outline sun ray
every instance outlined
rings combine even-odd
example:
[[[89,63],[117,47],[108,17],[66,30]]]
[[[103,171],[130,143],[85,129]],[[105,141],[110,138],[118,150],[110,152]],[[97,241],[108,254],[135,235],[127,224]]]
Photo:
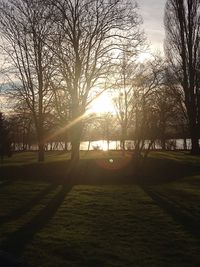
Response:
[[[107,113],[109,112],[114,113],[115,111],[114,105],[113,104],[112,97],[106,92],[104,92],[91,103],[88,109],[88,113]]]
[[[53,139],[53,138],[58,136],[58,135],[63,133],[67,130],[74,126],[74,125],[78,123],[82,120],[86,118],[88,115],[89,114],[85,113],[84,114],[75,119],[64,126],[60,128],[53,133],[47,137],[45,141],[47,141]]]

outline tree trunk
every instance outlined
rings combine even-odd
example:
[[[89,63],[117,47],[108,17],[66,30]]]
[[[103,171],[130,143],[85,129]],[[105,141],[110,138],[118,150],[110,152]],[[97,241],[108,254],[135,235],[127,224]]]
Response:
[[[80,146],[82,131],[83,126],[82,123],[78,123],[72,128],[71,147],[71,159],[72,163],[77,164],[80,158]]]
[[[107,151],[109,151],[110,140],[108,138],[107,143]]]
[[[200,154],[199,140],[198,136],[198,132],[196,128],[198,128],[196,127],[192,129],[191,130],[191,147],[192,145],[191,150],[191,154],[195,155]]]
[[[68,132],[65,133],[64,144],[64,149],[67,153],[68,151],[68,143],[69,141]]]
[[[199,138],[193,137],[192,136],[191,141],[192,145],[191,154],[196,155],[196,154],[200,154],[199,146],[198,139]]]
[[[91,143],[90,139],[88,142],[88,146],[87,150],[89,153]]]
[[[39,162],[43,162],[44,160],[44,144],[40,143],[38,146],[38,160]]]
[[[183,149],[186,150],[187,150],[187,140],[185,136],[183,139]]]
[[[163,151],[166,151],[166,141],[164,137],[161,139],[161,146]]]
[[[43,123],[42,118],[39,118],[38,129],[38,160],[39,162],[43,162],[44,160],[44,140],[43,127]]]
[[[80,158],[80,141],[76,140],[78,141],[75,141],[71,142],[71,147],[72,145],[71,152],[71,161],[76,164],[79,160]]]
[[[190,111],[189,115],[190,127],[191,143],[191,154],[196,155],[196,154],[200,154],[199,139],[199,129],[198,125],[196,121],[196,116],[194,115],[196,115],[194,110],[192,110],[192,112]],[[194,107],[192,108],[194,109]]]
[[[68,151],[68,142],[69,141],[65,140],[64,145],[64,149],[67,153]]]
[[[124,126],[122,127],[121,138],[121,146],[123,154],[124,156],[125,154],[126,147],[125,144],[127,137],[127,130],[126,126]]]
[[[124,139],[120,141],[120,146],[123,151],[125,150],[125,140]]]

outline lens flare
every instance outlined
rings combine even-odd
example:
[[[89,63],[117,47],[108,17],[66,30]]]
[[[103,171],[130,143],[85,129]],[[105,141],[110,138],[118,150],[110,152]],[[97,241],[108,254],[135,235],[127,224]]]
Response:
[[[100,168],[110,170],[118,170],[122,169],[127,166],[130,162],[131,161],[131,157],[121,157],[123,158],[118,158],[112,159],[114,158],[104,159],[98,159],[97,158],[96,163]]]

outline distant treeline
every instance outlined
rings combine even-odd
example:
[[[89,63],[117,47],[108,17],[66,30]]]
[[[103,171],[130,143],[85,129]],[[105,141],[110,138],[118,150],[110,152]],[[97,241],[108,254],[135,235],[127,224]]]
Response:
[[[92,0],[49,0],[45,1],[37,0],[1,0],[0,5],[0,32],[2,39],[2,47],[5,60],[1,73],[11,86],[5,90],[13,102],[13,113],[8,115],[1,127],[2,136],[1,141],[1,150],[4,155],[4,147],[16,146],[21,144],[23,150],[30,149],[33,144],[37,143],[38,149],[38,161],[44,161],[44,153],[46,145],[60,140],[66,144],[71,143],[71,159],[75,164],[79,159],[81,140],[113,140],[120,140],[120,146],[121,150],[126,150],[126,139],[134,140],[135,155],[139,157],[148,154],[142,152],[152,149],[155,145],[156,140],[160,140],[161,149],[167,149],[168,139],[174,138],[191,139],[191,153],[200,154],[199,140],[200,134],[200,31],[199,23],[200,19],[200,0],[186,1],[167,0],[164,19],[166,32],[165,45],[165,57],[154,55],[150,60],[140,63],[140,53],[147,51],[148,43],[141,27],[142,21],[136,2],[131,0],[106,1]],[[90,106],[104,91],[108,91],[113,103],[114,111],[100,114],[88,112]],[[147,138],[149,142],[146,148]]]

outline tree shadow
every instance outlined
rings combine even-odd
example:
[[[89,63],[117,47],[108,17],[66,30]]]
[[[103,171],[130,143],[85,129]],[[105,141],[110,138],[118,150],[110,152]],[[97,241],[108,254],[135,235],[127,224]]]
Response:
[[[142,188],[147,195],[154,201],[155,201],[158,206],[163,210],[169,214],[178,224],[182,225],[186,232],[189,232],[194,238],[198,243],[199,246],[200,244],[200,222],[199,218],[196,217],[191,214],[190,210],[189,210],[184,207],[179,203],[173,200],[168,198],[148,187],[142,186]]]
[[[137,182],[142,185],[146,186],[157,185],[173,182],[173,181],[181,179],[187,176],[192,176],[196,175],[200,173],[200,167],[195,165],[185,164],[170,160],[166,160],[160,159],[149,158],[147,162],[143,165],[137,178]]]
[[[17,180],[15,179],[8,179],[6,180],[1,180],[0,183],[0,189],[15,182]]]
[[[1,245],[1,249],[11,254],[16,256],[20,256],[22,254],[28,243],[30,243],[33,238],[39,231],[45,227],[45,226],[55,214],[59,207],[61,205],[65,198],[67,194],[71,191],[72,187],[72,185],[63,185],[61,189],[47,205],[44,209],[39,212],[32,220],[28,222],[15,232],[9,235],[5,242]]]
[[[29,201],[26,204],[19,208],[9,214],[4,216],[0,216],[0,225],[1,225],[10,221],[18,219],[23,216],[23,215],[29,211],[36,205],[48,194],[52,191],[56,189],[59,186],[55,184],[51,184],[48,186],[38,194],[35,196]]]
[[[192,164],[186,164],[172,160],[164,159],[148,158],[145,163],[140,166],[136,172],[134,163],[131,159],[115,158],[111,159],[107,158],[101,159],[87,159],[81,160],[79,164],[75,169],[72,176],[77,178],[73,182],[77,184],[92,184],[96,185],[105,184],[137,184],[147,186],[163,184],[169,183],[183,178],[187,176],[192,176],[196,175],[200,173],[200,166],[190,165]]]

